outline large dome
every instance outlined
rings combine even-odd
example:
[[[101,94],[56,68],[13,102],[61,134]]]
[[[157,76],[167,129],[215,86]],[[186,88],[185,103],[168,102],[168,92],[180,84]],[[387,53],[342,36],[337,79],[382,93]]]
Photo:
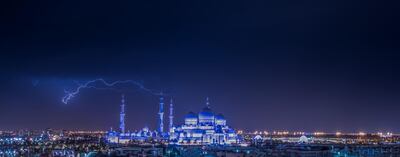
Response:
[[[212,119],[214,118],[214,114],[210,108],[209,107],[205,107],[199,114],[199,118],[202,119]]]
[[[200,124],[203,125],[214,125],[215,121],[214,116],[214,114],[211,109],[209,104],[209,100],[207,97],[206,102],[206,107],[199,113],[198,117],[199,117],[198,119]]]

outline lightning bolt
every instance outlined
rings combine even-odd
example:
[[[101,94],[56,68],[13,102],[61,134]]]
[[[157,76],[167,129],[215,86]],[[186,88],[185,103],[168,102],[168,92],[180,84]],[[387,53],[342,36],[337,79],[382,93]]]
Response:
[[[150,89],[146,88],[143,84],[133,80],[124,80],[120,81],[108,82],[101,78],[96,79],[92,80],[91,80],[84,83],[74,82],[79,86],[74,90],[69,90],[71,91],[65,90],[64,91],[66,95],[60,100],[65,104],[67,104],[69,101],[71,99],[77,95],[78,95],[81,90],[84,89],[90,89],[88,88],[96,89],[100,89],[117,90],[115,87],[116,85],[121,84],[131,84],[137,87],[141,90],[151,94],[153,95],[160,96],[165,94],[161,91]],[[97,88],[96,83],[102,83],[102,84],[107,87],[98,87]]]

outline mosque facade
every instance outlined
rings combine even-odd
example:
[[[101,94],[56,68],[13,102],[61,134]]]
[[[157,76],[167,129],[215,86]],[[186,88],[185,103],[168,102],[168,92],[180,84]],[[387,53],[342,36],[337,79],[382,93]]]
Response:
[[[190,112],[184,117],[184,124],[180,125],[174,125],[173,120],[174,120],[173,111],[173,101],[170,102],[168,131],[164,132],[164,107],[163,97],[160,98],[160,105],[158,114],[159,116],[159,128],[155,131],[151,131],[146,127],[141,130],[132,132],[125,132],[125,102],[123,97],[122,101],[120,117],[120,131],[109,131],[107,135],[107,141],[111,143],[128,143],[132,141],[145,141],[150,139],[167,141],[169,144],[184,145],[225,145],[240,144],[240,137],[236,134],[235,130],[228,126],[225,117],[221,114],[215,114],[211,109],[208,97],[206,100],[206,105],[198,114]]]
[[[203,108],[202,111],[197,114],[190,112],[185,116],[184,123],[183,125],[177,126],[172,128],[169,138],[171,143],[182,145],[202,145],[215,144],[222,145],[229,144],[227,145],[239,143],[239,139],[234,129],[231,128],[227,125],[225,117],[221,114],[214,114],[210,107],[208,97],[207,99],[206,107]]]

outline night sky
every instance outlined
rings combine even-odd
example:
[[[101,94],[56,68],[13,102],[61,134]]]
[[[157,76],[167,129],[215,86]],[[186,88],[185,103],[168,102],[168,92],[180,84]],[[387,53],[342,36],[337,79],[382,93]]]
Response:
[[[101,78],[111,81],[131,79],[142,82],[146,88],[165,91],[175,98],[176,123],[182,123],[184,115],[190,111],[199,112],[205,105],[205,97],[210,97],[211,108],[217,113],[223,113],[232,127],[251,131],[257,130],[342,131],[350,132],[363,131],[387,131],[400,132],[400,16],[399,5],[390,1],[362,1],[336,0],[326,1],[272,0],[252,0],[246,1],[232,0],[200,1],[196,0],[176,1],[108,1],[103,0],[35,1],[16,1],[0,4],[0,130],[57,128],[66,129],[91,130],[117,128],[121,92],[126,95],[127,129],[132,130],[140,129],[145,126],[155,129],[157,121],[158,97],[145,92],[132,85],[120,85],[118,91],[106,90],[84,89],[66,105],[61,102],[65,89],[77,88],[76,83]]]

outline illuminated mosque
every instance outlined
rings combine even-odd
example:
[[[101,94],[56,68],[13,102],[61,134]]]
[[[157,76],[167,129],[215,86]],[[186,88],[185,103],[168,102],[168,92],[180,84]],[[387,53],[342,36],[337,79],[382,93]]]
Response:
[[[184,123],[185,124],[174,126],[173,105],[172,98],[169,107],[169,128],[167,132],[164,131],[164,98],[160,96],[160,105],[158,114],[159,116],[158,127],[158,131],[151,131],[147,126],[141,130],[132,132],[125,132],[125,100],[123,95],[122,98],[121,103],[120,124],[119,131],[110,130],[107,135],[107,141],[111,143],[128,143],[134,141],[146,141],[152,139],[162,141],[166,141],[170,144],[183,145],[208,145],[212,144],[217,145],[225,145],[238,144],[240,143],[239,136],[235,132],[235,130],[231,128],[226,124],[226,120],[222,114],[214,114],[210,107],[209,98],[206,99],[206,105],[201,112],[197,114],[190,112],[185,116]]]

